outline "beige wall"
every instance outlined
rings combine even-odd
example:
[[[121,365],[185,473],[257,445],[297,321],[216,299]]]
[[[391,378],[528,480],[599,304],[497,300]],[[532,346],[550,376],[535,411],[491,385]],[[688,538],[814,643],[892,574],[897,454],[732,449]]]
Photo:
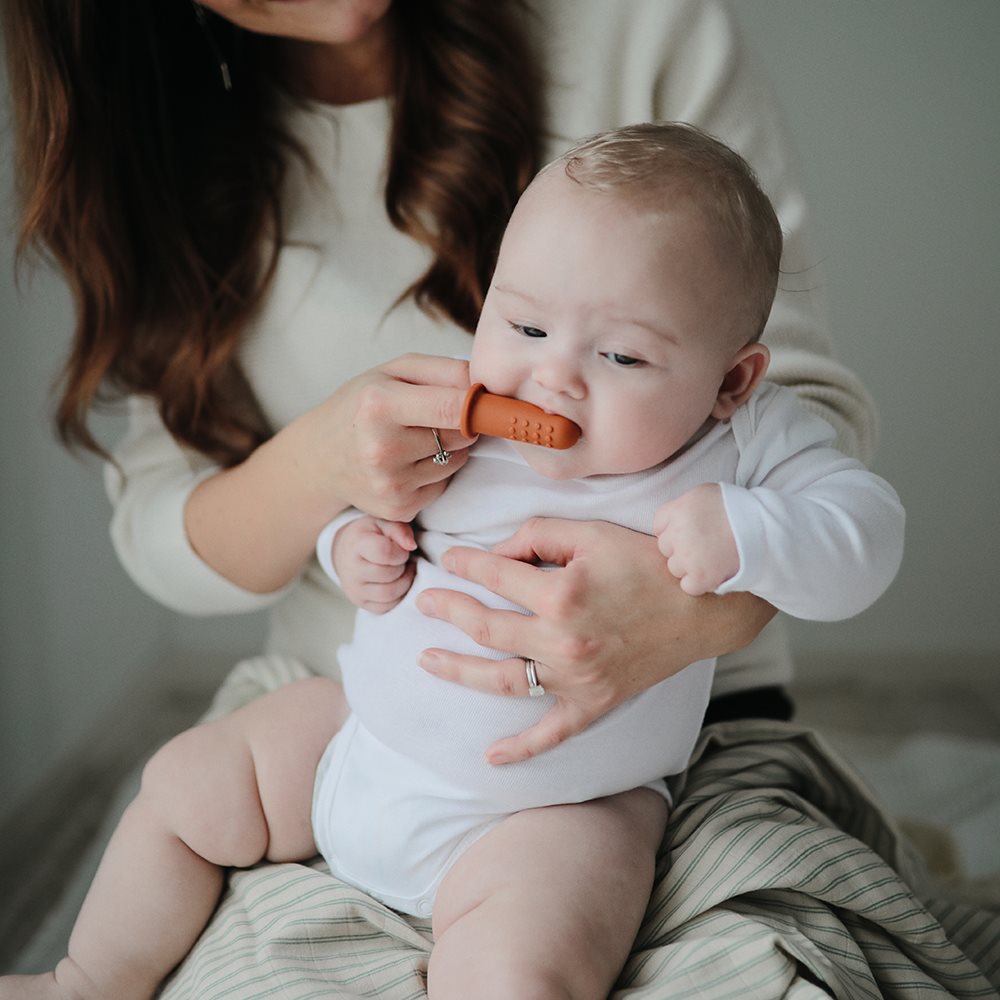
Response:
[[[816,219],[818,253],[823,259],[839,353],[865,378],[879,405],[883,433],[875,468],[895,484],[908,510],[907,554],[897,583],[873,609],[849,623],[798,628],[800,648],[847,657],[920,657],[926,666],[938,652],[970,657],[1000,684],[1000,529],[996,523],[1000,491],[1000,440],[997,385],[1000,372],[1000,87],[1000,5],[993,0],[895,0],[870,3],[865,0],[739,0],[733,6],[750,45],[770,72],[799,151]]]

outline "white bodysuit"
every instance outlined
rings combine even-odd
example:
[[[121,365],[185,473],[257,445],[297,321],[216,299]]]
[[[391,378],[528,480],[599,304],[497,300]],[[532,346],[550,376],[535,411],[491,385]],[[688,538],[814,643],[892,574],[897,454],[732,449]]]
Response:
[[[699,661],[620,706],[557,748],[523,763],[491,767],[483,756],[488,745],[537,723],[553,698],[512,698],[475,691],[428,675],[415,661],[431,645],[498,659],[519,653],[485,650],[450,624],[429,618],[416,609],[415,598],[427,586],[466,590],[488,606],[515,608],[487,591],[447,573],[439,564],[444,549],[457,544],[487,548],[513,534],[532,515],[608,520],[651,535],[655,509],[699,484],[719,481],[740,556],[740,571],[716,592],[751,591],[797,617],[828,621],[856,614],[875,600],[893,578],[901,561],[904,512],[890,485],[832,447],[833,431],[823,420],[806,412],[791,391],[766,384],[726,423],[718,424],[671,461],[641,473],[559,481],[538,476],[509,442],[483,438],[442,496],[419,514],[417,574],[403,602],[382,617],[359,610],[354,639],[338,652],[351,718],[330,744],[317,777],[313,817],[317,845],[335,873],[402,912],[429,914],[439,882],[461,852],[510,813],[533,807],[587,800],[647,785],[667,794],[663,777],[683,770],[697,737],[711,690],[714,661]],[[316,551],[329,572],[332,537],[357,512],[340,517],[323,532]]]

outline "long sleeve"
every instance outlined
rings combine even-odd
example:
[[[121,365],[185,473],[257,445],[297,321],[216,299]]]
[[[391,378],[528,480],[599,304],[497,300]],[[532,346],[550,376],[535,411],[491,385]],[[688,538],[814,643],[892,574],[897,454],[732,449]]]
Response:
[[[286,594],[288,588],[264,596],[235,586],[204,563],[190,545],[184,526],[184,507],[195,486],[218,469],[207,458],[177,444],[166,430],[150,400],[133,396],[129,401],[129,429],[105,469],[105,485],[114,510],[109,532],[121,563],[136,584],[153,599],[178,612],[199,616],[249,612],[270,606]]]
[[[902,560],[905,514],[897,494],[887,482],[832,447],[833,432],[825,422],[806,412],[788,391],[773,389],[759,394],[734,417],[734,431],[742,446],[738,484],[721,484],[725,506],[740,556],[740,571],[717,592],[750,591],[797,618],[830,621],[851,617],[871,605],[893,581]]]
[[[319,534],[316,544],[316,557],[320,567],[330,579],[338,588],[342,587],[341,581],[334,565],[332,555],[332,547],[338,532],[349,524],[365,516],[363,512],[355,508],[348,508],[325,526]]]

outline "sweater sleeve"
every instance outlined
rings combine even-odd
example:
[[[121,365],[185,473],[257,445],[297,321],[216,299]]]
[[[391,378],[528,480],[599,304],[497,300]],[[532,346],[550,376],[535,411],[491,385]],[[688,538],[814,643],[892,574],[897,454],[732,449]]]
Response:
[[[742,41],[722,2],[694,0],[680,5],[687,25],[685,52],[674,52],[666,65],[661,91],[663,102],[683,120],[692,121],[736,148],[751,164],[774,205],[784,232],[784,247],[778,291],[763,338],[773,353],[767,378],[794,389],[806,408],[823,417],[835,430],[837,448],[865,463],[871,462],[877,441],[877,419],[872,399],[859,378],[835,358],[829,338],[821,258],[810,241],[808,208],[774,94],[748,58]]]
[[[741,570],[716,592],[749,591],[767,600],[781,610],[801,619],[832,621],[854,616],[872,604],[893,581],[902,560],[905,514],[899,498],[889,484],[831,446],[833,432],[825,422],[806,412],[787,391],[775,390],[755,397],[733,424],[738,437],[749,437],[749,445],[743,448],[737,485],[721,483],[725,507],[739,552]]]
[[[184,526],[184,510],[190,494],[201,481],[217,472],[219,468],[202,455],[180,446],[165,428],[152,402],[146,398],[130,397],[128,404],[129,429],[105,469],[105,487],[113,507],[110,535],[118,558],[133,581],[149,596],[173,610],[198,616],[252,612],[269,606],[285,595],[294,584],[273,593],[263,595],[240,589],[204,563],[191,546]]]

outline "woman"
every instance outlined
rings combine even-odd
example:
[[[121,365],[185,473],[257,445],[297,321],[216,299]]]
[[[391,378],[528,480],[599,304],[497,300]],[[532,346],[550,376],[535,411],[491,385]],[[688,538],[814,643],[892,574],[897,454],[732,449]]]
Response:
[[[349,626],[350,607],[319,575],[310,558],[318,529],[348,504],[391,519],[406,518],[440,493],[465,460],[457,410],[468,380],[464,356],[506,217],[537,165],[581,135],[629,121],[668,118],[693,121],[738,148],[756,167],[786,229],[785,280],[765,336],[772,352],[771,378],[791,385],[836,427],[844,451],[869,456],[874,416],[860,383],[831,358],[814,292],[819,284],[804,238],[804,209],[769,99],[742,59],[724,11],[716,4],[571,0],[483,4],[477,0],[177,0],[139,7],[124,0],[4,0],[5,32],[17,110],[19,174],[25,204],[23,238],[48,246],[69,277],[80,321],[57,418],[65,441],[95,448],[85,417],[97,397],[127,396],[131,430],[113,450],[107,476],[117,552],[138,586],[177,611],[204,615],[269,608],[268,655],[241,665],[217,698],[216,713],[297,675],[337,672],[335,653]],[[495,556],[457,552],[456,571],[519,601],[528,558],[563,564],[531,620],[503,618],[452,592],[436,592],[433,611],[495,649],[512,649],[537,663],[538,681],[559,700],[542,724],[505,745],[510,761],[538,753],[692,660],[744,648],[774,613],[755,598],[690,599],[680,592],[648,539],[605,525],[533,521]],[[788,657],[772,625],[750,648],[721,661],[710,718],[787,716]],[[480,661],[441,650],[434,671],[459,682],[525,693],[523,660]],[[213,961],[197,948],[178,976],[175,995],[209,995],[184,976],[202,977]]]
[[[58,417],[64,440],[91,445],[84,418],[96,394],[128,393],[133,427],[108,474],[118,555],[139,585],[171,608],[196,615],[272,608],[271,648],[330,673],[347,606],[323,587],[306,565],[318,528],[349,503],[383,516],[407,517],[443,489],[464,458],[456,411],[467,376],[461,362],[398,357],[407,352],[464,355],[503,222],[537,164],[578,136],[625,121],[664,117],[694,120],[741,148],[761,172],[788,231],[787,273],[808,272],[812,261],[803,245],[803,207],[766,97],[744,69],[723,12],[712,5],[544,5],[406,4],[340,2],[165,4],[158,14],[123,13],[119,37],[81,1],[73,18],[64,5],[7,2],[14,92],[21,94],[21,175],[26,203],[24,236],[50,245],[77,293],[80,324]],[[565,696],[562,727],[578,728],[602,710],[698,656],[745,646],[771,612],[750,602],[687,603],[651,560],[641,585],[622,590],[610,560],[602,560],[600,580],[577,580],[578,559],[564,586],[589,595],[574,602],[571,622],[539,614],[526,654],[561,676],[546,687]],[[873,412],[858,381],[830,359],[810,273],[805,291],[784,289],[767,334],[777,380],[791,382],[838,427],[845,450],[865,458],[871,443]],[[594,545],[617,555],[636,541],[561,525],[522,535],[514,555],[537,542],[555,562]],[[723,693],[787,680],[787,661],[774,641],[751,678],[723,670]],[[603,646],[626,615],[633,615],[628,673]],[[442,429],[450,465],[434,465],[431,425]],[[74,19],[81,27],[71,44],[59,34]],[[469,608],[444,604],[466,623]]]

